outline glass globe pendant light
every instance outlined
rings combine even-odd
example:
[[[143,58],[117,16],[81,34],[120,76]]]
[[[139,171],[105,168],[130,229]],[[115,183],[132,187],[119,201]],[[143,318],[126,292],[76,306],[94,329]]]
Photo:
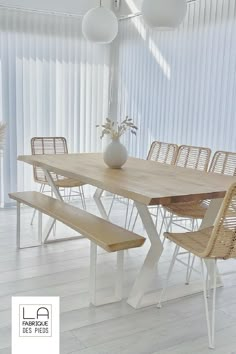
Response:
[[[143,0],[142,7],[142,14],[144,19],[148,26],[155,28],[167,30],[169,29],[173,29],[179,26],[184,19],[187,11],[187,4],[186,0]]]
[[[86,13],[83,18],[82,23],[82,31],[85,38],[89,41],[101,44],[109,44],[114,40],[118,33],[118,21],[116,15],[111,10],[107,8],[102,6],[102,0],[100,0],[100,6],[93,8]]]

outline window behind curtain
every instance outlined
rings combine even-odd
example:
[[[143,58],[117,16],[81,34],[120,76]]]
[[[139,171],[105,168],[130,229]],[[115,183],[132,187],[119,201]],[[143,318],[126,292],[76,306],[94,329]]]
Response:
[[[148,148],[153,140],[158,140],[180,144],[188,144],[208,146],[214,150],[223,149],[236,151],[235,131],[236,127],[236,0],[198,0],[188,4],[188,10],[186,18],[179,28],[171,31],[164,31],[148,28],[141,17],[121,21],[119,31],[119,46],[116,53],[118,73],[118,96],[117,103],[118,117],[122,118],[128,114],[139,127],[137,139],[129,139],[128,134],[125,138],[125,143],[132,155],[146,157]]]
[[[0,120],[6,121],[8,126],[7,141],[4,153],[4,177],[3,181],[4,191],[4,201],[7,202],[7,192],[33,188],[31,167],[17,161],[17,155],[30,153],[30,139],[34,136],[63,136],[67,138],[70,152],[92,152],[101,150],[101,142],[95,126],[103,121],[108,116],[110,47],[94,45],[84,40],[81,33],[81,18],[45,15],[12,10],[0,9]]]

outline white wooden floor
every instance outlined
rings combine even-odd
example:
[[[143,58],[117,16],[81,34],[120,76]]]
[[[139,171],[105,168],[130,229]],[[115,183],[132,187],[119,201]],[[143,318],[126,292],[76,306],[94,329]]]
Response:
[[[61,296],[61,354],[77,353],[84,354],[147,354],[151,353],[172,354],[189,354],[210,353],[207,347],[207,337],[202,295],[201,294],[166,303],[161,310],[153,306],[145,309],[135,310],[124,302],[96,308],[88,306],[88,285],[89,243],[86,239],[52,244],[39,248],[34,248],[16,251],[15,244],[15,227],[16,217],[14,209],[0,210],[0,354],[6,354],[11,352],[11,296],[18,295],[46,296],[50,295]],[[236,274],[224,276],[224,288],[218,289],[217,298],[217,322],[216,345],[215,354],[236,354]],[[115,266],[115,256],[107,254],[101,250],[99,258],[99,294],[103,296],[111,294],[113,282],[113,270]],[[129,251],[125,255],[125,291],[127,295],[141,266],[147,247]],[[173,249],[168,241],[155,278],[151,288],[156,289],[157,280],[164,281]],[[25,207],[22,225],[26,239],[33,240],[36,235],[36,226],[30,227],[31,210]],[[185,269],[181,264],[177,264],[171,282],[177,284],[184,283],[185,277]],[[121,224],[124,220],[125,209],[123,205],[116,203],[116,209],[112,215],[113,220]],[[220,262],[220,272],[236,271],[236,261]],[[74,233],[58,223],[56,233],[62,237]],[[87,202],[88,209],[93,212],[97,212],[92,200]],[[107,206],[110,202],[110,198],[106,198]],[[142,232],[141,224],[137,229]]]

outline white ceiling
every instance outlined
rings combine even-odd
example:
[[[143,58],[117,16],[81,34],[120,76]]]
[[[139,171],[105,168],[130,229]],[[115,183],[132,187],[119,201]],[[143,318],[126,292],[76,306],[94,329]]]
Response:
[[[82,15],[92,7],[98,6],[100,0],[39,0],[0,0],[0,4],[7,6],[10,6],[24,8],[41,10],[68,13],[79,15]],[[119,16],[126,15],[132,13],[132,9],[138,8],[139,10],[142,0],[120,0],[121,6],[119,13]],[[114,0],[103,0],[103,5],[112,8]]]

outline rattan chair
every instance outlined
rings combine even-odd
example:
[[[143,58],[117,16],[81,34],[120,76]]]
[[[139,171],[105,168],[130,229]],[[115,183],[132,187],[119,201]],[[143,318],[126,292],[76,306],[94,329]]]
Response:
[[[209,201],[199,201],[184,203],[175,203],[165,207],[172,214],[182,218],[203,219],[209,204]],[[236,152],[217,151],[214,155],[208,171],[210,173],[215,173],[224,175],[235,176],[236,174]]]
[[[207,171],[210,158],[211,154],[211,149],[204,147],[200,147],[185,145],[183,145],[178,148],[178,151],[177,156],[175,161],[175,165],[181,167],[194,169],[202,171]]]
[[[63,137],[33,137],[31,140],[31,149],[32,155],[57,154],[68,154],[67,140]],[[55,183],[58,188],[69,189],[69,199],[71,196],[71,189],[78,187],[79,191],[77,194],[80,196],[82,204],[83,209],[86,209],[85,199],[84,192],[82,186],[85,184],[80,181],[68,178],[52,173],[52,177]],[[40,184],[40,191],[43,192],[45,191],[45,186],[50,186],[43,171],[40,167],[34,166],[33,171],[34,181]],[[32,225],[35,215],[35,210],[32,217],[31,223]]]
[[[178,145],[170,143],[161,142],[157,141],[154,141],[151,145],[147,156],[147,160],[155,161],[161,163],[169,164],[173,164],[175,162],[177,154],[178,149]]]
[[[169,206],[165,206],[165,208],[171,215],[167,230],[168,231],[171,224],[176,224],[180,227],[186,228],[181,225],[181,220],[186,219],[193,219],[192,230],[188,231],[193,231],[198,227],[198,223],[193,221],[202,220],[204,217],[206,212],[209,205],[209,200],[199,201],[180,203],[174,203]],[[235,176],[236,174],[236,152],[217,151],[214,155],[211,163],[209,169],[209,173],[215,173],[224,175]],[[189,284],[195,260],[193,256],[191,267],[190,266],[190,256],[188,259],[186,279],[186,284]]]
[[[211,149],[204,147],[200,147],[185,145],[181,145],[178,149],[177,156],[175,162],[175,166],[193,169],[203,171],[207,171],[210,158],[211,154]],[[166,226],[167,232],[171,226],[173,219],[172,206],[175,207],[174,203],[173,205],[165,206],[164,211],[163,218],[160,230],[160,234],[162,234],[163,227]],[[191,205],[191,203],[188,203],[188,209]],[[167,211],[170,215],[168,216]]]
[[[206,316],[208,333],[209,345],[210,348],[214,348],[215,326],[215,308],[216,286],[216,264],[218,259],[225,260],[236,257],[236,184],[233,184],[228,191],[225,197],[218,215],[214,226],[193,232],[181,233],[165,233],[165,236],[170,240],[176,244],[174,254],[169,269],[165,285],[160,298],[158,307],[161,307],[161,301],[165,293],[175,262],[180,247],[191,253],[195,257],[199,257],[201,261],[201,265],[203,285]],[[208,269],[211,269],[209,262],[212,262],[214,270],[213,274],[209,274],[213,281],[212,315],[210,320],[208,305],[208,295],[209,290],[208,272],[205,272],[204,260],[208,260]]]

